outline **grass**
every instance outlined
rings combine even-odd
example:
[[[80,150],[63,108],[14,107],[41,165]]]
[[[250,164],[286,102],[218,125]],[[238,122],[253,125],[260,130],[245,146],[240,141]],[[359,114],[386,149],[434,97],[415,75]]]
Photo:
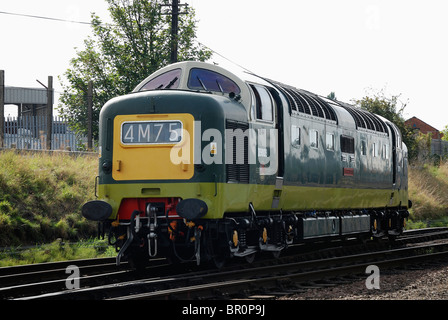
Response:
[[[83,203],[94,198],[94,180],[97,170],[97,158],[89,156],[82,156],[74,157],[66,154],[56,153],[51,154],[43,153],[27,153],[21,154],[11,151],[0,151],[0,247],[25,245],[30,244],[51,242],[58,238],[75,241],[93,236],[96,231],[96,224],[88,221],[81,216],[80,209]]]
[[[20,247],[8,248],[8,250],[0,251],[0,267],[28,264],[41,263],[59,261],[105,257],[112,257],[116,256],[115,249],[107,244],[107,241],[95,239],[83,240],[76,243],[65,243],[60,238],[51,243],[25,249]]]
[[[413,207],[410,211],[411,227],[413,223],[419,226],[448,226],[448,162],[444,162],[437,166],[426,164],[410,167],[409,172],[409,196],[413,203]]]

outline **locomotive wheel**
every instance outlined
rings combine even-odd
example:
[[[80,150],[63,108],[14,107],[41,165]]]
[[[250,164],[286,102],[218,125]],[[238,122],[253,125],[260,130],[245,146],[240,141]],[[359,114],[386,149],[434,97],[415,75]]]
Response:
[[[227,248],[218,246],[214,248],[213,249],[213,257],[212,259],[215,266],[219,269],[223,268],[226,262],[229,257],[229,252]]]
[[[245,256],[245,259],[247,263],[252,264],[254,262],[256,255],[256,253],[252,253],[254,254],[251,254],[247,256]]]
[[[173,249],[171,249],[166,256],[166,258],[169,264],[178,264],[182,262],[180,258],[174,253]]]
[[[391,242],[395,242],[397,238],[397,235],[388,235],[388,240]]]
[[[220,269],[224,267],[227,259],[226,258],[224,255],[213,256],[213,262],[216,268]]]
[[[149,266],[149,256],[141,253],[142,252],[134,252],[136,253],[130,255],[128,258],[128,262],[131,269],[138,271],[144,270],[145,268]]]
[[[218,238],[208,241],[208,239],[212,239],[211,228],[205,228],[209,231],[205,235],[204,248],[208,257],[207,260],[214,264],[215,267],[219,269],[223,268],[227,261],[230,257],[230,252],[227,244],[226,237],[226,233],[220,233]]]

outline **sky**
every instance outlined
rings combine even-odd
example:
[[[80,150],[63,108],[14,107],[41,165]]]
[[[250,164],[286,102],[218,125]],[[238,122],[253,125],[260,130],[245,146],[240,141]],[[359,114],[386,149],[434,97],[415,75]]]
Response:
[[[197,40],[217,52],[211,60],[225,67],[238,68],[242,67],[260,75],[325,96],[334,91],[339,101],[349,102],[382,91],[388,97],[399,95],[402,103],[407,104],[403,114],[406,119],[415,116],[441,131],[448,123],[448,104],[445,99],[448,88],[448,21],[445,17],[448,11],[448,1],[444,0],[388,0],[285,0],[281,1],[263,0],[180,0],[196,9],[197,28]],[[58,79],[69,67],[70,60],[76,56],[76,49],[83,50],[83,41],[92,33],[89,25],[29,18],[0,14],[0,69],[5,70],[6,86],[40,87],[36,79],[46,84],[48,75],[54,76],[55,97],[56,103],[62,88]],[[12,1],[0,0],[0,11],[88,22],[93,11],[105,21],[110,21],[105,0],[18,0]]]

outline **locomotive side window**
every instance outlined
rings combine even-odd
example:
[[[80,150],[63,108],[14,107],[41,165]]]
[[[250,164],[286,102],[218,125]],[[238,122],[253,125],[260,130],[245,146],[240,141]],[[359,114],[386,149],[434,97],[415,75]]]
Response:
[[[293,147],[299,147],[300,145],[300,127],[293,125],[291,127],[291,143]]]
[[[376,143],[373,143],[373,157],[377,157],[377,148]]]
[[[389,159],[389,146],[388,144],[384,144],[383,147],[383,158],[385,159]]]
[[[169,71],[158,76],[152,79],[141,88],[140,91],[154,90],[163,89],[174,89],[178,88],[179,84],[179,80],[181,75],[181,69],[176,69]]]
[[[265,87],[257,85],[250,85],[254,93],[255,97],[255,107],[256,119],[267,121],[273,121],[273,107],[274,103],[271,95]]]
[[[329,150],[334,151],[334,134],[332,133],[326,133],[326,149]]]
[[[310,146],[313,148],[318,148],[319,144],[318,143],[319,134],[317,130],[310,130]]]
[[[190,74],[188,82],[188,86],[190,89],[199,90],[212,91],[216,92],[227,93],[227,94],[232,92],[237,95],[241,93],[240,89],[236,83],[227,77],[216,72],[210,70],[198,68],[191,68]]]
[[[361,143],[361,155],[365,155],[363,156],[367,155],[367,148],[366,141],[362,140]]]
[[[341,150],[343,153],[347,153],[354,154],[354,138],[352,137],[342,135],[340,138],[341,146]]]

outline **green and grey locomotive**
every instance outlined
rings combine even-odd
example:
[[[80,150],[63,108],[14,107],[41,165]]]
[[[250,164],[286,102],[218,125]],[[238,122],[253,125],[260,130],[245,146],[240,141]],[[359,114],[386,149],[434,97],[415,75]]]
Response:
[[[86,218],[96,221],[109,232],[109,242],[117,248],[117,265],[124,259],[142,265],[154,257],[165,256],[174,261],[191,260],[220,262],[230,257],[245,257],[250,261],[257,252],[272,252],[275,256],[293,244],[316,240],[355,237],[395,237],[403,232],[409,208],[407,170],[407,149],[396,125],[384,118],[352,106],[246,72],[233,73],[219,66],[198,62],[180,62],[161,69],[140,83],[131,94],[111,99],[101,110],[99,122],[99,174],[96,180],[98,199],[84,204],[82,212]]]

